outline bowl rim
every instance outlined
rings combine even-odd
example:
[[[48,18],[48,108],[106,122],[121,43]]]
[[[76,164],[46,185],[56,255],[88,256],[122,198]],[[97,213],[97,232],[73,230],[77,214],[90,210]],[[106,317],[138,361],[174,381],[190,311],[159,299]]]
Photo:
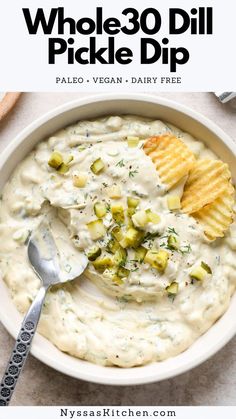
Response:
[[[223,143],[228,147],[232,154],[236,157],[236,153],[235,144],[229,135],[224,132],[225,131],[207,117],[187,106],[166,98],[154,95],[142,93],[102,93],[98,94],[93,94],[86,97],[72,100],[58,106],[48,111],[33,121],[17,134],[11,142],[1,153],[2,159],[0,165],[0,169],[5,161],[20,142],[24,140],[24,137],[28,136],[36,129],[54,117],[58,116],[61,113],[67,112],[75,107],[80,107],[84,105],[88,105],[93,103],[102,102],[108,100],[116,101],[121,100],[141,101],[169,107],[184,114],[185,114],[191,118],[196,120],[206,127],[220,138]]]
[[[216,124],[206,117],[185,105],[179,103],[156,95],[141,93],[102,93],[88,96],[70,101],[58,106],[39,117],[32,122],[19,133],[1,153],[0,171],[7,160],[14,152],[16,148],[21,142],[38,128],[60,114],[62,114],[75,108],[109,100],[114,101],[119,101],[123,100],[132,101],[141,101],[168,107],[184,114],[200,123],[217,136],[220,140],[229,150],[235,159],[236,156],[236,146],[232,139],[220,128]],[[236,323],[231,328],[227,329],[223,337],[217,344],[210,349],[206,349],[204,353],[188,362],[184,365],[177,366],[169,371],[163,372],[157,377],[157,372],[148,369],[147,375],[128,376],[122,377],[113,373],[102,376],[102,369],[108,369],[113,367],[103,367],[92,364],[101,372],[93,373],[85,370],[81,371],[76,370],[61,363],[44,353],[38,344],[33,344],[31,348],[31,354],[42,362],[60,372],[72,377],[100,384],[117,385],[131,385],[151,383],[174,377],[196,367],[208,359],[221,349],[236,334]],[[15,326],[11,325],[8,318],[7,313],[1,311],[1,304],[0,307],[0,319],[3,325],[15,339],[18,332]],[[137,367],[139,370],[145,367]],[[133,369],[122,369],[125,371]],[[212,329],[213,325],[207,332]]]

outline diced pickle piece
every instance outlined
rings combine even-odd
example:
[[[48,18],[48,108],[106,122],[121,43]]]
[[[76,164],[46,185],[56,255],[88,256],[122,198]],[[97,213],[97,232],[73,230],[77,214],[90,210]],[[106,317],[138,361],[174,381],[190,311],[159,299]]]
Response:
[[[101,158],[99,158],[93,162],[90,168],[95,175],[96,173],[96,175],[103,171],[104,167],[105,169],[105,164],[103,162]]]
[[[114,260],[115,264],[120,265],[120,264],[124,264],[126,261],[127,257],[127,253],[126,249],[125,249],[120,246],[115,253],[114,258]]]
[[[120,278],[117,274],[113,274],[112,278],[112,282],[113,282],[118,285],[123,285],[124,282],[122,278]]]
[[[130,247],[130,245],[127,239],[125,237],[120,241],[120,245],[125,249],[129,247]]]
[[[138,238],[137,236],[135,243],[131,246],[135,249],[141,245],[144,239],[145,235],[146,234],[142,231],[139,231],[138,234]]]
[[[98,246],[94,246],[90,248],[87,252],[87,256],[89,261],[95,261],[101,254],[101,248],[98,247]]]
[[[198,266],[194,268],[190,273],[190,277],[193,279],[195,279],[201,281],[205,279],[208,274],[208,273],[202,266]]]
[[[136,248],[137,247],[140,245],[144,237],[144,233],[139,231],[132,227],[129,227],[123,239],[120,243],[120,244],[123,248],[132,247]]]
[[[157,252],[158,254],[158,250],[152,249],[153,250],[148,250],[145,256],[144,261],[146,263],[150,263],[148,264],[153,265],[154,262],[156,258]]]
[[[132,217],[132,220],[135,226],[142,227],[144,227],[149,223],[147,214],[145,210],[139,210],[141,211],[137,211]]]
[[[165,250],[159,250],[151,249],[150,251],[149,249],[144,259],[145,264],[146,263],[149,263],[152,267],[156,269],[160,272],[164,272],[167,266],[169,255]]]
[[[135,255],[135,260],[136,260],[140,263],[142,263],[143,262],[147,252],[147,249],[141,246],[140,246],[136,248]]]
[[[100,203],[99,202],[95,203],[94,207],[94,211],[97,217],[100,218],[104,217],[106,214],[107,213],[105,204],[104,203]]]
[[[113,259],[109,257],[102,257],[104,258],[97,259],[93,262],[92,262],[95,269],[99,271],[103,271],[108,268],[113,267],[114,263]]]
[[[131,208],[128,207],[126,211],[127,212],[127,216],[131,217],[131,216],[135,214],[136,210],[135,208],[129,207]]]
[[[82,174],[74,174],[73,177],[73,185],[76,187],[81,188],[85,187],[85,186],[87,182],[87,175],[80,173]]]
[[[173,282],[168,286],[167,285],[166,290],[169,295],[176,295],[178,292],[179,288],[179,284],[177,282]]]
[[[146,209],[147,219],[148,217],[148,222],[150,222],[154,224],[158,224],[160,221],[160,216],[157,214],[153,212],[149,209],[147,211]]]
[[[126,210],[127,220],[127,227],[134,227],[133,221],[132,220],[132,216],[135,212],[135,209],[133,208],[129,208]]]
[[[129,242],[130,245],[136,244],[135,243],[139,237],[139,231],[131,227],[131,228],[128,229],[126,234],[125,236],[126,240]]]
[[[113,228],[111,232],[112,236],[119,242],[123,239],[123,235],[122,231],[120,227],[117,226]]]
[[[130,274],[130,270],[127,269],[123,267],[119,267],[119,268],[117,272],[118,277],[123,278],[127,278]]]
[[[48,163],[49,166],[55,169],[58,169],[63,162],[63,158],[61,154],[62,153],[60,153],[56,151],[54,151],[51,155],[49,160]]]
[[[112,204],[111,209],[112,216],[115,222],[119,224],[124,223],[125,218],[124,209],[121,205],[113,205]]]
[[[133,148],[137,147],[139,143],[139,137],[131,136],[129,136],[127,137],[128,147]]]
[[[64,174],[68,172],[69,170],[69,165],[64,163],[64,161],[59,167],[57,170],[60,174]]]
[[[103,237],[106,233],[106,229],[101,219],[97,219],[99,220],[92,221],[87,224],[88,229],[92,240],[97,240]]]
[[[205,270],[208,274],[212,274],[212,271],[209,265],[202,261],[201,264],[201,266],[204,270],[205,268]]]
[[[122,195],[121,192],[121,187],[118,185],[114,185],[110,187],[108,191],[108,196],[112,199],[120,199]]]
[[[113,239],[109,240],[109,241],[107,245],[107,249],[109,253],[110,252],[114,254],[115,254],[116,251],[119,250],[120,246],[121,247],[117,240],[116,239]]]
[[[167,198],[167,201],[169,210],[174,210],[181,209],[181,203],[180,198],[179,196],[171,195]]]
[[[135,213],[135,208],[128,208],[127,211],[127,216],[131,218],[133,214],[134,216]]]
[[[195,267],[191,272],[190,275],[191,278],[202,281],[203,280],[205,279],[207,275],[211,275],[212,273],[212,271],[209,265],[202,261],[200,266]]]
[[[170,235],[168,238],[168,247],[172,250],[178,250],[180,246],[180,245],[179,241],[177,237],[173,235]]]
[[[135,208],[139,205],[140,201],[140,199],[139,198],[129,197],[128,196],[127,201],[128,208]]]

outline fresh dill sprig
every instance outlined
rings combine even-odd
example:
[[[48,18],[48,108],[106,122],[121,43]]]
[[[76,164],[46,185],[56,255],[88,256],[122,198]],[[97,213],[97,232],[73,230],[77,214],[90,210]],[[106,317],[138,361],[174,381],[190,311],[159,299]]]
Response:
[[[132,178],[138,173],[138,170],[130,170],[129,173],[129,177]]]
[[[109,212],[110,212],[111,209],[111,205],[108,203],[106,203],[106,211]]]
[[[174,228],[172,227],[168,227],[167,230],[168,233],[174,234],[178,236],[178,234]]]
[[[189,254],[192,250],[191,245],[189,244],[187,245],[186,245],[179,249],[179,251],[183,254]]]
[[[116,165],[116,166],[121,167],[125,167],[125,164],[123,159],[121,159]]]

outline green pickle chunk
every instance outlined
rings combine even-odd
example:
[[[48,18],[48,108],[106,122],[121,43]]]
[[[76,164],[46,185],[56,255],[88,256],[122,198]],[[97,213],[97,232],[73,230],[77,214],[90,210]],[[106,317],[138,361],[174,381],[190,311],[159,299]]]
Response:
[[[167,266],[168,262],[169,254],[164,250],[157,250],[153,249],[148,251],[144,259],[145,264],[146,263],[149,263],[152,267],[156,269],[160,272],[164,272]]]
[[[111,206],[111,210],[112,216],[113,218],[116,223],[120,224],[124,223],[125,219],[125,215],[123,206],[119,205],[113,205]]]
[[[48,163],[49,166],[55,169],[58,169],[61,165],[63,162],[63,158],[61,154],[62,153],[60,153],[56,151],[54,151],[51,155],[49,160]]]
[[[107,244],[107,251],[112,253],[115,254],[117,250],[119,250],[121,247],[118,241],[114,239],[111,239]]]
[[[134,209],[139,205],[140,201],[140,199],[139,198],[129,197],[128,196],[127,201],[128,208],[134,208]]]
[[[173,235],[170,235],[168,238],[168,247],[172,250],[178,250],[179,248],[179,241],[177,237]]]
[[[120,241],[120,245],[124,248],[130,247],[134,248],[138,247],[141,243],[144,237],[144,232],[139,231],[132,227],[129,227],[123,239]]]
[[[114,262],[112,258],[105,256],[103,258],[97,259],[93,262],[92,262],[95,269],[99,271],[104,272],[105,269],[110,268],[114,266]]]
[[[69,165],[64,163],[64,161],[57,170],[59,173],[64,174],[68,172],[69,170]]]
[[[127,253],[126,249],[125,249],[120,246],[118,250],[115,252],[114,256],[114,260],[117,265],[124,264],[125,264],[127,257]]]
[[[208,264],[206,264],[206,263],[202,261],[201,264],[201,266],[204,270],[205,268],[205,270],[208,274],[212,274],[212,271]]]
[[[107,211],[106,212],[106,207],[104,203],[100,203],[98,202],[94,204],[94,211],[97,217],[100,218],[104,217],[105,216]]]
[[[111,232],[111,235],[119,242],[123,239],[123,235],[122,231],[120,227],[117,226],[113,228]]]
[[[140,263],[142,263],[143,262],[148,250],[145,248],[141,246],[140,246],[136,248],[135,255],[135,260],[136,260]]]
[[[167,285],[166,290],[169,295],[176,295],[178,292],[179,288],[179,284],[177,282],[173,282],[168,286]]]
[[[95,220],[88,223],[87,226],[92,240],[97,240],[103,237],[106,233],[106,229],[101,219],[97,219],[99,220]]]
[[[87,252],[87,256],[89,261],[93,261],[97,259],[101,254],[101,248],[98,247],[98,246],[94,246],[90,248]]]
[[[97,175],[102,172],[105,167],[105,165],[102,160],[103,159],[99,158],[93,162],[90,168],[93,173]]]
[[[123,267],[119,267],[119,268],[117,272],[118,277],[123,278],[127,278],[130,274],[130,270],[127,269]]]

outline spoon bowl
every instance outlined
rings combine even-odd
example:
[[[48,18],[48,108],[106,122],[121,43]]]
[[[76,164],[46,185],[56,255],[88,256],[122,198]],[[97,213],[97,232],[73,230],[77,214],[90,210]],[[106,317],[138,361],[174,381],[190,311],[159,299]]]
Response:
[[[40,279],[45,287],[49,287],[58,283],[71,281],[80,276],[86,268],[88,264],[88,259],[84,254],[80,254],[79,262],[71,271],[66,273],[66,280],[64,275],[62,275],[62,270],[59,263],[60,255],[53,237],[52,233],[48,224],[44,221],[39,224],[37,229],[31,234],[28,244],[28,257],[34,271]]]
[[[31,234],[28,244],[28,257],[31,264],[32,268],[41,281],[42,285],[37,294],[22,323],[22,326],[14,347],[7,367],[0,386],[0,406],[7,406],[9,403],[22,370],[30,350],[31,344],[37,327],[47,290],[53,285],[64,282],[71,281],[81,275],[87,266],[89,260],[83,255],[80,256],[78,265],[72,272],[67,274],[66,278],[62,274],[60,266],[60,256],[48,224],[43,221],[39,225],[37,229]]]

